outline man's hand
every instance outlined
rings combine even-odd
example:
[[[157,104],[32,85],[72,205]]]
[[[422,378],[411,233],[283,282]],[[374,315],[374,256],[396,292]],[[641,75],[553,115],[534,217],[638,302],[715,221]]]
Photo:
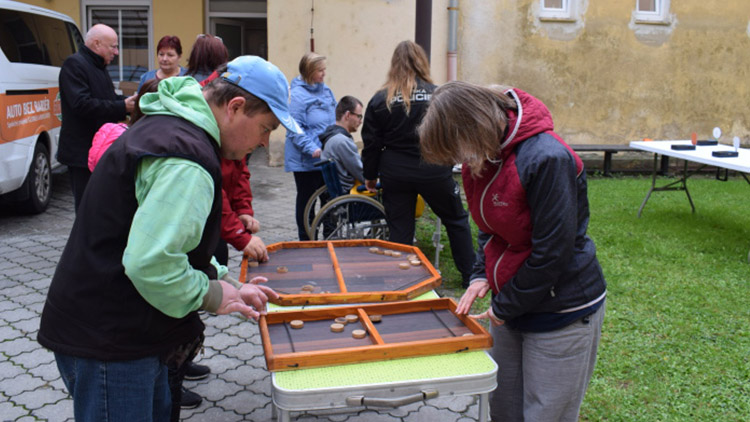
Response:
[[[248,214],[241,214],[237,217],[244,226],[246,230],[253,234],[257,233],[260,229],[260,225],[259,221],[252,216]]]
[[[268,253],[266,247],[264,243],[260,237],[254,235],[249,242],[242,251],[243,253],[248,255],[250,258],[259,262],[263,262],[268,261]]]
[[[456,310],[456,314],[461,314],[465,315],[469,313],[474,302],[477,297],[483,298],[486,295],[490,288],[489,283],[485,280],[483,281],[478,281],[472,282],[460,299]]]
[[[135,101],[137,101],[137,95],[135,94],[131,96],[124,99],[127,113],[132,113],[134,110],[135,105]]]
[[[377,180],[366,180],[365,182],[365,186],[369,192],[371,192],[376,193],[377,191],[376,184],[377,186]]]
[[[250,319],[258,320],[259,316],[266,313],[265,306],[269,299],[278,299],[278,294],[266,286],[255,284],[245,284],[238,290],[231,284],[223,280],[219,280],[222,290],[222,301],[216,313],[222,315],[238,312]]]
[[[320,148],[318,148],[312,153],[312,157],[314,158],[318,158],[320,157],[322,152]]]

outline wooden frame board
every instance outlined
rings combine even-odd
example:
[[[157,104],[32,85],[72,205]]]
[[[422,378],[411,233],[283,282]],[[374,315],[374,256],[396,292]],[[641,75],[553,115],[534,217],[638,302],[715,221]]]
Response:
[[[410,357],[461,352],[492,347],[492,338],[482,326],[467,316],[455,314],[456,304],[450,297],[420,301],[359,305],[275,313],[260,316],[260,329],[268,371],[281,371],[309,367],[326,366]],[[331,327],[336,318],[357,315],[358,321],[347,324],[343,332],[332,332]],[[353,339],[352,332],[357,329],[366,331],[363,339]],[[303,321],[303,328],[291,328],[294,320]],[[373,315],[381,315],[381,322],[373,322]]]
[[[417,247],[372,239],[356,240],[285,242],[268,245],[269,261],[264,263],[251,263],[246,255],[241,262],[240,282],[260,276],[268,279],[267,285],[275,290],[281,297],[273,302],[282,306],[405,301],[420,295],[440,285],[442,278],[423,253]],[[415,256],[415,263],[410,263],[409,256]]]

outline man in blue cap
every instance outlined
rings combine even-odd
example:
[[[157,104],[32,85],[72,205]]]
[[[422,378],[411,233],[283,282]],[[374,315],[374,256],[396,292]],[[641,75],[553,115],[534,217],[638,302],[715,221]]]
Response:
[[[222,200],[220,158],[240,159],[257,147],[267,145],[271,132],[281,124],[292,132],[302,132],[287,111],[288,87],[285,77],[277,67],[258,57],[244,56],[231,61],[218,77],[202,90],[194,78],[170,78],[160,82],[158,92],[144,95],[139,104],[145,116],[129,129],[105,152],[91,177],[77,213],[73,228],[52,280],[41,319],[38,342],[53,351],[63,379],[74,401],[74,416],[77,421],[108,421],[117,420],[168,421],[171,404],[166,367],[179,366],[192,357],[202,341],[204,327],[197,313],[198,309],[218,314],[238,313],[257,320],[268,300],[279,296],[259,278],[241,286],[212,256],[218,242]]]

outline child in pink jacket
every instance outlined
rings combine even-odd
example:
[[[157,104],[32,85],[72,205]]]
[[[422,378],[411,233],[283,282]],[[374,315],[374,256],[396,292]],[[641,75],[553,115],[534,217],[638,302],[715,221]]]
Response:
[[[122,123],[105,123],[96,133],[92,141],[88,156],[88,168],[92,173],[96,165],[103,154],[109,147],[129,126]],[[156,92],[159,80],[157,79],[151,79],[143,84],[138,92],[138,97],[135,102],[135,109],[131,114],[130,125],[134,124],[137,120],[141,118],[143,115],[138,104],[138,99],[144,94],[148,92]]]

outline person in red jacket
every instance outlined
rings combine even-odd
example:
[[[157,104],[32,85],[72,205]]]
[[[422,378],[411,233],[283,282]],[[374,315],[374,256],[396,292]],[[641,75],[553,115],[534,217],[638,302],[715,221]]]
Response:
[[[228,259],[228,244],[232,245],[235,249],[248,255],[251,259],[261,262],[268,260],[268,256],[265,244],[259,236],[255,235],[260,229],[260,223],[254,217],[252,206],[252,194],[249,181],[250,175],[248,168],[244,160],[234,160],[222,159],[221,165],[222,175],[223,198],[221,228],[221,241],[215,253],[216,260],[223,265],[227,265]]]
[[[269,260],[265,244],[259,236],[255,235],[260,229],[260,223],[254,217],[252,206],[252,194],[249,181],[250,173],[245,160],[232,160],[221,158],[223,200],[222,207],[221,234],[219,244],[214,255],[218,262],[223,265],[228,265],[228,244],[232,245],[236,250],[241,251],[255,261],[262,262]],[[215,71],[199,83],[204,86],[218,77],[218,73]]]

